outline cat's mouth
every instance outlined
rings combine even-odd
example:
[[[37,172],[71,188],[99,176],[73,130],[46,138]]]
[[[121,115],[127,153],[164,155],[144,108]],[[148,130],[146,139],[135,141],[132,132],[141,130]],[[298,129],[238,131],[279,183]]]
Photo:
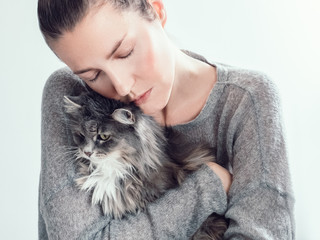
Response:
[[[97,153],[96,155],[95,153],[95,158],[98,159],[102,159],[106,158],[107,154],[103,153]]]
[[[84,158],[91,161],[97,161],[105,159],[107,156],[107,154],[105,153],[87,152],[81,151],[79,157]]]

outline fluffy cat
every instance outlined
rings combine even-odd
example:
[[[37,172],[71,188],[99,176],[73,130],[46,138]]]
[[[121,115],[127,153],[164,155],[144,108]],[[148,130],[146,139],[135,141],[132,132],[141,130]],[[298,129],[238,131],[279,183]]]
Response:
[[[64,96],[64,110],[67,117],[74,142],[77,148],[76,155],[80,177],[75,180],[79,189],[92,192],[92,204],[100,204],[104,213],[118,219],[130,213],[134,214],[145,209],[148,203],[153,202],[169,189],[177,187],[182,183],[188,174],[195,171],[207,162],[213,160],[213,156],[208,147],[197,147],[187,144],[170,130],[159,126],[152,117],[145,115],[135,104],[126,104],[115,100],[107,99],[94,92],[90,92],[77,96]],[[225,219],[213,213],[191,239],[222,239],[223,234],[227,227]]]

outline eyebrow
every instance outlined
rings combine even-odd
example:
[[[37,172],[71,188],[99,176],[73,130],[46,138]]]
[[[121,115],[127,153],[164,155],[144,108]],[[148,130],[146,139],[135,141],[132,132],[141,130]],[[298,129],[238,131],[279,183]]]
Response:
[[[119,41],[117,41],[112,50],[110,54],[107,55],[107,59],[109,59],[117,50],[121,45],[124,40],[125,36],[126,38],[126,33]],[[94,70],[91,68],[86,68],[86,69],[74,71],[73,73],[76,74],[82,74],[86,72]]]

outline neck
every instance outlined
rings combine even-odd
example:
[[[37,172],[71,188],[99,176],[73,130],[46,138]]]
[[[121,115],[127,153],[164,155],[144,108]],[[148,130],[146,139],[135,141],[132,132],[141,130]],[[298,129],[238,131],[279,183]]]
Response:
[[[155,116],[156,120],[161,124],[167,126],[180,124],[188,122],[194,119],[199,114],[207,99],[216,80],[216,75],[215,68],[208,64],[189,56],[177,49],[176,52],[176,57],[175,78],[171,94],[168,103],[159,116]]]

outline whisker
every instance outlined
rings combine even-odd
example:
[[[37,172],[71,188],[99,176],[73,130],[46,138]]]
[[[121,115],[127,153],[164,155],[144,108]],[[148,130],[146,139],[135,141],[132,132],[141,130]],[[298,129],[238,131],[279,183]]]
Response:
[[[66,164],[67,167],[70,164],[74,164],[77,160],[78,148],[73,146],[58,146],[56,150],[54,156],[52,157],[53,161],[57,161],[55,162]]]

